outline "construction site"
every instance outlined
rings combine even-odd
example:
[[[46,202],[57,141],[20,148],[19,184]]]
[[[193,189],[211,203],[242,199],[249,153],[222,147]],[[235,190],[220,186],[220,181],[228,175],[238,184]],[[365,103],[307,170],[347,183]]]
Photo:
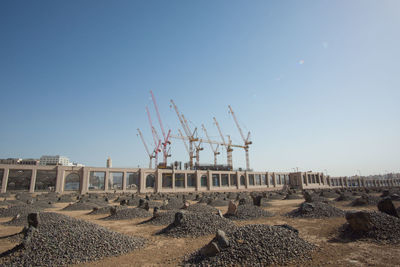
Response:
[[[177,129],[174,134],[171,129],[165,130],[154,93],[150,91],[152,102],[157,118],[162,135],[160,136],[156,126],[153,123],[149,108],[146,105],[146,112],[152,136],[153,146],[148,146],[142,133],[139,127],[137,130],[149,159],[149,168],[197,170],[210,170],[233,171],[232,153],[234,148],[243,149],[245,153],[245,160],[246,164],[245,168],[239,167],[238,170],[251,171],[250,166],[249,149],[252,142],[250,138],[250,131],[245,135],[231,106],[228,105],[229,114],[231,115],[243,142],[242,144],[232,144],[231,135],[227,135],[223,133],[216,117],[212,118],[215,126],[220,136],[220,140],[212,140],[209,135],[205,126],[201,123],[201,128],[203,135],[200,135],[200,129],[197,127],[190,127],[188,120],[179,110],[174,101],[170,100],[170,107],[173,108],[180,123],[181,128]],[[188,157],[188,161],[184,163],[182,167],[182,161],[175,161],[168,164],[168,158],[172,157],[171,152],[172,139],[182,141],[185,147]],[[204,146],[208,146],[213,154],[214,158],[214,164],[202,164],[200,161],[200,152],[204,150]],[[219,164],[217,159],[220,154],[220,149],[226,149],[226,164]],[[159,153],[162,154],[162,162],[158,162]]]

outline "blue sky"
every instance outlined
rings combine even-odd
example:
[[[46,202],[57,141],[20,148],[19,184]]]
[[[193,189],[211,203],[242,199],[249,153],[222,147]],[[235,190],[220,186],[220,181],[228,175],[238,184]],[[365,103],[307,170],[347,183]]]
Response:
[[[87,165],[104,167],[107,156],[111,156],[114,166],[148,166],[148,160],[143,146],[137,135],[136,128],[142,129],[149,147],[152,139],[145,111],[146,104],[150,107],[155,125],[156,118],[149,94],[150,89],[154,90],[165,127],[177,132],[179,122],[169,103],[172,98],[193,128],[204,123],[212,137],[220,140],[211,117],[216,116],[224,133],[230,134],[235,143],[243,142],[228,111],[227,104],[232,106],[244,131],[251,131],[253,144],[250,149],[251,167],[257,170],[290,171],[297,166],[301,170],[327,171],[332,175],[353,175],[359,170],[363,175],[400,171],[400,30],[400,1],[224,1],[0,1],[0,74],[1,106],[0,157],[39,157],[44,154],[60,154]],[[181,140],[172,140],[172,160],[187,161],[187,155]],[[237,149],[233,152],[234,167],[245,166],[244,151]],[[200,157],[202,163],[211,163],[214,156],[206,143]],[[226,162],[226,153],[221,149],[220,163]]]

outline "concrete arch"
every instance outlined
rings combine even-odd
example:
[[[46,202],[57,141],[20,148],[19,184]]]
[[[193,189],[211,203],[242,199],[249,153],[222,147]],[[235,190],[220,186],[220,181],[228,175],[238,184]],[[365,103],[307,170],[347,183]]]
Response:
[[[64,187],[64,191],[76,191],[80,190],[81,186],[80,187],[81,182],[81,178],[79,174],[75,172],[71,172],[73,173],[69,173],[65,178]]]

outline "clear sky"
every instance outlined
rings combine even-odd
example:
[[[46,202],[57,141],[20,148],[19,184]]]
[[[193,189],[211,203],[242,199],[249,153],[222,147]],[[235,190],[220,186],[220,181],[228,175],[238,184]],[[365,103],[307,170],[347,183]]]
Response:
[[[146,104],[151,109],[154,124],[158,125],[149,94],[150,89],[154,90],[165,127],[177,133],[179,122],[169,103],[172,98],[193,127],[204,124],[213,138],[220,140],[211,117],[216,116],[225,135],[231,134],[234,144],[243,142],[228,111],[227,104],[232,106],[244,131],[251,131],[253,144],[250,149],[250,164],[255,170],[290,171],[297,167],[301,170],[327,171],[331,175],[354,175],[359,169],[362,175],[400,171],[400,0],[288,1],[182,1],[18,1],[0,0],[0,82],[1,98],[0,157],[39,157],[45,154],[59,154],[86,165],[103,167],[108,156],[112,157],[114,166],[148,166],[148,159],[135,128],[141,128],[149,146],[153,143],[145,111]],[[187,161],[188,157],[181,140],[172,140],[172,160]],[[245,166],[244,150],[233,151],[234,167]],[[205,143],[200,162],[211,163],[214,155]],[[218,161],[226,164],[226,153],[222,150]]]

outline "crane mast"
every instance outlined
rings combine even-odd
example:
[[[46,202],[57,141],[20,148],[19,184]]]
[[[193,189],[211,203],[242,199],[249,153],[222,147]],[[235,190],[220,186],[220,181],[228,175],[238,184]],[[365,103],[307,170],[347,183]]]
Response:
[[[146,143],[142,134],[142,133],[138,127],[137,130],[142,142],[149,157],[150,162],[149,163],[149,167],[151,170],[152,166],[152,160],[154,157],[154,155],[150,153],[150,152]]]
[[[202,123],[202,127],[203,131],[205,134],[207,138],[207,139],[212,151],[213,151],[214,157],[214,166],[217,166],[217,155],[221,154],[218,151],[219,144],[218,143],[215,149],[214,148],[212,142],[210,138],[204,125]]]
[[[250,130],[248,133],[247,138],[245,138],[242,130],[240,126],[233,110],[230,105],[228,105],[229,111],[229,112],[232,116],[237,127],[239,131],[241,136],[244,143],[244,147],[246,159],[246,169],[249,170],[250,170],[249,151],[249,145],[253,143],[250,140],[249,142],[250,134]]]
[[[193,169],[193,158],[198,158],[196,155],[195,157],[193,151],[194,149],[193,148],[195,144],[199,139],[195,137],[195,134],[197,130],[197,127],[192,133],[189,126],[187,121],[183,114],[180,113],[176,105],[172,99],[170,101],[175,111],[183,129],[186,135],[189,142],[189,163],[190,169]],[[197,145],[196,147],[196,154],[198,154],[198,150],[202,150],[199,146],[197,150]]]
[[[163,136],[162,148],[163,156],[163,167],[165,168],[167,165],[167,159],[170,155],[169,156],[169,151],[167,148],[167,147],[170,143],[169,139],[171,131],[170,129],[166,135],[162,122],[161,117],[159,112],[157,103],[154,95],[152,91],[150,89],[150,92],[154,107],[156,111],[157,116],[160,126]]]
[[[215,123],[217,127],[219,133],[223,142],[223,144],[226,148],[227,152],[227,163],[229,167],[233,168],[232,157],[232,152],[233,150],[231,146],[231,141],[229,137],[228,138],[229,143],[226,143],[219,125],[215,117],[213,117]]]

